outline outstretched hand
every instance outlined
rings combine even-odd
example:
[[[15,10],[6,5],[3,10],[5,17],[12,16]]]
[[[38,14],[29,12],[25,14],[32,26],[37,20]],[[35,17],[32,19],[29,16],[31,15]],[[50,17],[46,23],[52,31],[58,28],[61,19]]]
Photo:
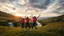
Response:
[[[37,16],[40,17],[42,15]]]
[[[40,15],[36,18],[38,18],[42,15]]]

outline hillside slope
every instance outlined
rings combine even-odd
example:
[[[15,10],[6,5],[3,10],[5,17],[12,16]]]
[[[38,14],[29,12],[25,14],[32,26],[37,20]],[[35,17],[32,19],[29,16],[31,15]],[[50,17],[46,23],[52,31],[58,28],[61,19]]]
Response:
[[[18,19],[19,17],[14,16],[10,14],[5,13],[1,11],[0,12],[0,22],[4,22],[8,20],[13,20],[14,21]]]
[[[39,22],[43,24],[47,24],[55,22],[63,22],[64,20],[64,15],[61,15],[61,16],[49,18],[47,19],[39,20]]]
[[[0,26],[0,36],[64,36],[64,22],[53,22],[55,23],[51,23],[41,27],[36,30],[38,30],[37,32],[34,28],[32,31],[29,31],[27,28],[26,31],[23,31],[21,27],[12,27]]]
[[[45,20],[41,20],[39,21],[43,24],[44,22],[46,25],[38,28],[36,31],[36,29],[32,29],[32,31],[29,31],[29,29],[26,29],[26,31],[22,31],[24,30],[20,27],[14,27],[4,26],[0,26],[0,36],[64,36],[64,15],[61,16],[52,18],[50,18]],[[8,18],[8,17],[7,16],[7,18]]]

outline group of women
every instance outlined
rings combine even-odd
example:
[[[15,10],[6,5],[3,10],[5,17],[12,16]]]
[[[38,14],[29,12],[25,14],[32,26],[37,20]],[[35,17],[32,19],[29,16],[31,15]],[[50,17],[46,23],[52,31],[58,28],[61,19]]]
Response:
[[[31,16],[30,18],[25,16],[25,17],[20,19],[21,25],[22,23],[22,28],[24,29],[25,28],[29,28],[30,30],[30,21],[32,21],[33,25],[32,26],[32,30],[35,26],[35,29],[37,29],[36,25],[37,27],[37,23],[36,22],[40,15],[38,17],[34,16],[33,17]],[[25,27],[25,25],[26,25],[26,26]]]

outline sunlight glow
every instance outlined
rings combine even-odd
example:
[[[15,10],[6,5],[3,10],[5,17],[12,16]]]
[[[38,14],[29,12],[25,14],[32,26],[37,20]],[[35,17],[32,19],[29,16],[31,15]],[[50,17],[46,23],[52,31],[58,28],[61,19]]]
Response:
[[[18,14],[13,14],[16,16],[22,16],[24,15]]]

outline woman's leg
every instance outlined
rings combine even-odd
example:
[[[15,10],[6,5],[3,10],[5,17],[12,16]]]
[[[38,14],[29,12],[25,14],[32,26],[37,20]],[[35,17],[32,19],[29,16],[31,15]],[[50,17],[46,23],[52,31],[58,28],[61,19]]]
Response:
[[[22,28],[24,28],[24,22],[22,25]]]
[[[37,26],[36,22],[33,22],[33,24],[32,28],[36,27],[34,28],[37,29],[37,27],[35,26]]]
[[[27,27],[28,26],[30,30],[30,25],[28,21],[27,25],[28,23]]]

